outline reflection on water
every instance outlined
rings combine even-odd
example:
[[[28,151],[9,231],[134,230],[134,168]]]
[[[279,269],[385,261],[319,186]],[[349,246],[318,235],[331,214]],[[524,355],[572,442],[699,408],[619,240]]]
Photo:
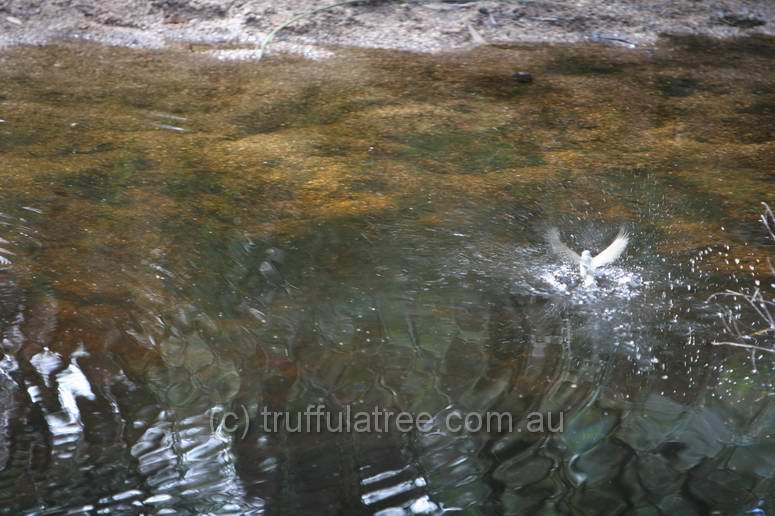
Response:
[[[760,201],[772,201],[774,45],[758,39],[723,44],[691,39],[668,41],[656,52],[593,47],[493,47],[470,55],[428,56],[356,51],[326,62],[211,63],[182,53],[144,53],[84,46],[6,50],[0,72],[0,329],[3,338],[0,365],[0,500],[7,513],[35,513],[434,514],[463,511],[471,514],[767,514],[775,501],[775,457],[772,355],[728,348],[708,345],[725,333],[710,295],[728,288],[774,294],[765,262],[773,247],[757,220]],[[244,409],[253,422],[260,410],[301,411],[318,404],[333,413],[384,409],[434,415],[424,430],[405,433],[266,432],[243,421],[235,433],[212,427],[213,414]],[[547,226],[558,226],[572,248],[601,250],[624,222],[634,235],[623,259],[603,271],[595,290],[582,287],[574,270],[549,254],[542,237]],[[563,432],[450,431],[443,423],[447,414],[508,412],[522,423],[530,412],[564,416]],[[727,302],[739,325],[756,325],[749,309]],[[512,72],[526,68],[537,78],[531,85],[511,81]]]

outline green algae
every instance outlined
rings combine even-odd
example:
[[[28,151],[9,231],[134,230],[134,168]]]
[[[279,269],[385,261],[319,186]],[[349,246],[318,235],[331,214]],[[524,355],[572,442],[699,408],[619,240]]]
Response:
[[[654,53],[600,46],[488,48],[453,56],[411,56],[378,51],[344,51],[342,57],[319,63],[274,59],[260,63],[218,63],[178,51],[153,53],[72,45],[6,50],[3,56],[0,140],[0,173],[5,205],[39,206],[61,244],[56,254],[44,250],[35,267],[59,277],[65,271],[106,272],[117,253],[136,264],[155,251],[180,264],[204,252],[211,264],[224,240],[235,231],[283,241],[303,238],[323,223],[384,218],[401,219],[411,207],[423,225],[449,228],[456,219],[453,207],[478,202],[494,203],[505,214],[516,201],[529,210],[548,205],[570,216],[600,211],[601,220],[636,219],[670,231],[694,227],[689,220],[703,210],[706,222],[748,217],[757,201],[771,199],[773,91],[768,40],[746,40],[736,44],[702,43],[735,59],[735,67],[699,54],[700,42],[676,38]],[[112,281],[58,281],[61,288],[121,294]],[[634,198],[645,195],[663,203],[662,216],[632,210]],[[510,78],[514,69],[532,71],[535,81],[527,85]],[[586,204],[567,203],[565,181]],[[429,192],[444,192],[429,206],[424,201]],[[626,202],[603,191],[626,193]]]

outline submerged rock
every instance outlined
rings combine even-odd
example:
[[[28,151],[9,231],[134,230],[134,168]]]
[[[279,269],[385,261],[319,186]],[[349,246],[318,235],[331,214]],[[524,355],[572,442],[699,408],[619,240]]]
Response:
[[[512,74],[512,77],[516,82],[525,84],[533,82],[533,76],[529,72],[519,71]]]

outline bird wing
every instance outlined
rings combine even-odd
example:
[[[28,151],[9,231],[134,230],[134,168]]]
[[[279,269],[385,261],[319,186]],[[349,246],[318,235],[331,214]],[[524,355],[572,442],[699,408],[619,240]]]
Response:
[[[609,265],[618,259],[627,247],[629,240],[629,234],[623,229],[621,229],[612,243],[603,251],[593,258],[592,262],[593,268]]]
[[[561,241],[559,236],[559,232],[557,228],[551,227],[546,233],[546,239],[552,251],[559,256],[575,263],[580,263],[580,256]]]

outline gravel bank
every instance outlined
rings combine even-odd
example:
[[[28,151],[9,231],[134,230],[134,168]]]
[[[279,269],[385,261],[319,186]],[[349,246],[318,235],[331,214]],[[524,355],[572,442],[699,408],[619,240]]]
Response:
[[[300,20],[282,32],[272,47],[273,51],[301,52],[313,57],[325,56],[328,49],[339,46],[400,49],[421,52],[449,51],[487,43],[603,41],[618,45],[646,46],[654,44],[660,34],[692,34],[723,38],[757,34],[775,35],[775,3],[770,0],[661,1],[641,0],[480,1],[466,2],[440,0],[399,2],[369,1],[335,8]],[[238,51],[220,55],[247,58],[256,55],[251,51],[273,27],[300,13],[335,2],[331,0],[289,0],[281,3],[268,0],[0,0],[0,45],[39,44],[66,39],[83,39],[107,44],[153,48],[184,44],[225,44],[238,47]]]

